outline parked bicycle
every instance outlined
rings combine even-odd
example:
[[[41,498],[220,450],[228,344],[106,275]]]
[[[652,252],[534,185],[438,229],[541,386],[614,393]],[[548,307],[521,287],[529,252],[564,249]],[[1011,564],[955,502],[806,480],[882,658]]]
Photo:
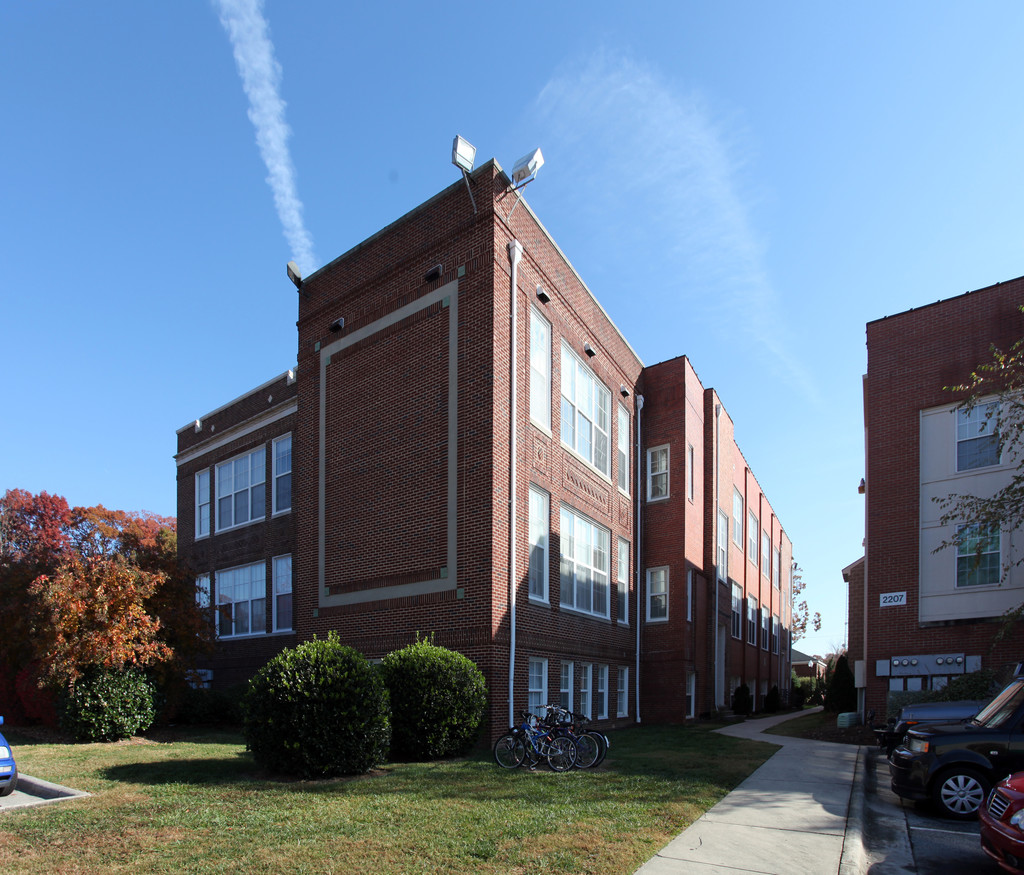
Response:
[[[576,742],[570,734],[558,731],[555,727],[547,724],[525,709],[519,713],[519,724],[495,742],[494,753],[496,763],[507,769],[517,768],[525,763],[534,769],[543,759],[554,772],[566,772],[576,764],[578,752]]]
[[[590,768],[598,765],[604,760],[611,743],[604,734],[596,730],[588,728],[589,720],[585,715],[576,714],[558,706],[548,704],[545,723],[554,727],[557,731],[570,735],[576,744],[578,754],[575,768]]]

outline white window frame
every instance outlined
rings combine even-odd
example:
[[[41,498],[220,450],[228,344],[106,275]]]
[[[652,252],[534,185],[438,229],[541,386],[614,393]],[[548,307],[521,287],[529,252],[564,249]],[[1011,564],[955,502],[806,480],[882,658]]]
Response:
[[[686,586],[686,620],[691,623],[693,619],[694,576],[694,569],[687,569]]]
[[[616,717],[627,717],[629,712],[629,683],[628,681],[629,671],[628,667],[619,666],[617,670],[617,706]]]
[[[761,619],[761,649],[765,651],[769,651],[769,639],[770,635],[769,616],[767,609],[763,607],[760,609]]]
[[[955,449],[956,471],[961,472],[1000,465],[998,438],[998,401],[976,404],[969,412],[961,407],[956,410],[956,444]],[[979,456],[965,459],[965,464],[961,464],[961,446],[969,444],[977,444],[984,441],[986,456],[994,449],[995,461],[978,461]]]
[[[547,696],[547,674],[548,662],[547,658],[530,657],[528,663],[528,709],[533,715],[544,716],[544,709],[548,703]]]
[[[584,663],[580,665],[579,680],[579,686],[580,700],[579,713],[589,719],[592,719],[591,683],[592,675],[592,665]]]
[[[954,573],[955,589],[966,590],[979,587],[1000,585],[1002,575],[1001,558],[1001,532],[997,525],[980,526],[973,524],[957,526],[957,549]],[[977,543],[980,538],[985,542],[979,555]],[[985,580],[971,580],[972,577],[980,576],[984,572]],[[975,530],[980,533],[976,536],[971,530]]]
[[[216,571],[214,581],[216,597],[217,625],[217,638],[230,639],[266,635],[266,562],[260,561]],[[230,623],[230,631],[225,633],[224,623]],[[239,626],[245,627],[238,632]]]
[[[273,557],[272,566],[273,600],[273,623],[272,627],[275,632],[292,631],[294,618],[292,566],[292,558],[291,553]],[[282,616],[285,612],[282,608],[287,604],[286,618]]]
[[[753,511],[748,511],[748,523],[747,544],[748,556],[751,562],[757,567],[759,559],[759,536],[760,530],[758,518]]]
[[[775,548],[772,580],[774,588],[781,590],[781,556],[782,554],[781,545]]]
[[[742,495],[738,489],[734,488],[733,503],[732,526],[732,540],[737,547],[742,550],[744,542],[743,537],[743,525],[744,519],[745,503]]]
[[[771,538],[768,532],[762,529],[761,536],[761,570],[762,576],[769,576],[771,565]]]
[[[610,593],[609,589],[610,569],[610,531],[566,505],[562,505],[560,512],[560,604],[562,608],[606,619],[610,618]],[[580,597],[587,593],[587,603]],[[603,608],[597,607],[602,601]]]
[[[630,416],[624,405],[620,404],[617,407],[617,444],[618,488],[625,494],[629,495],[630,471]]]
[[[265,518],[266,474],[266,447],[262,446],[216,465],[216,492],[217,496],[216,517],[216,531],[221,532],[258,522]],[[245,503],[247,515],[241,522],[237,522],[237,511],[238,496],[246,494]],[[244,462],[246,484],[236,488],[236,483],[243,462]],[[231,512],[231,523],[225,524],[225,501]],[[258,505],[258,516],[253,509],[253,505]],[[230,470],[230,481],[226,474]]]
[[[686,685],[686,694],[688,701],[687,718],[694,718],[696,711],[696,674],[693,672],[687,672]]]
[[[572,661],[564,661],[561,663],[560,680],[560,706],[570,712],[574,711],[573,692],[574,664]]]
[[[616,590],[617,600],[617,622],[621,625],[629,625],[629,605],[630,561],[630,543],[624,539],[618,538]]]
[[[756,598],[752,595],[747,595],[747,644],[756,646],[757,642],[758,618],[757,619],[758,607]]]
[[[780,621],[778,615],[772,615],[772,632],[771,636],[772,640],[772,651],[775,655],[779,653],[780,641]]]
[[[647,581],[647,607],[646,616],[647,622],[667,622],[669,618],[669,566],[659,566],[647,569],[646,577]]]
[[[528,596],[530,600],[547,604],[549,600],[549,564],[550,497],[547,492],[530,483],[529,492],[529,531]]]
[[[563,341],[562,347],[561,400],[561,442],[576,455],[607,478],[610,478],[610,442],[611,394],[607,388]]]
[[[530,419],[549,434],[551,430],[551,341],[552,333],[550,323],[535,307],[531,305],[530,334]]]
[[[717,559],[716,567],[718,580],[725,582],[728,580],[728,564],[729,546],[728,542],[729,534],[729,518],[723,510],[719,509],[718,516]]]
[[[687,497],[690,502],[695,501],[695,450],[693,444],[687,444],[687,464],[686,481]]]
[[[731,635],[733,639],[742,640],[743,628],[743,620],[744,604],[742,588],[739,584],[732,584],[731,603]]]
[[[211,532],[211,470],[207,468],[195,474],[195,539],[210,537]]]
[[[594,681],[594,691],[596,710],[597,710],[596,719],[607,719],[608,715],[608,701],[609,693],[608,686],[609,674],[607,665],[598,665],[596,669]]]
[[[670,482],[669,477],[670,455],[670,448],[668,444],[648,449],[646,453],[647,457],[647,501],[652,502],[666,500],[670,497]]]
[[[272,512],[273,516],[290,512],[292,507],[292,437],[290,433],[274,440],[272,448],[273,464],[273,483]],[[288,502],[286,506],[278,507],[283,491],[280,486],[287,478],[288,488]]]
[[[210,589],[211,578],[210,574],[206,573],[197,576],[196,581],[196,602],[200,610],[208,610],[211,605],[211,587]]]

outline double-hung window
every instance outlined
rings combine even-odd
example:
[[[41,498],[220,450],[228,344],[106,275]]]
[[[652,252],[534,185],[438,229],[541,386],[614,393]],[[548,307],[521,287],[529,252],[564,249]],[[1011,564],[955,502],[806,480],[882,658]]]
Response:
[[[763,608],[761,610],[761,648],[766,651],[769,649],[770,624],[769,615],[767,609]]]
[[[203,611],[209,610],[211,603],[210,578],[210,574],[201,574],[196,579],[196,598],[197,606]]]
[[[264,518],[265,514],[265,491],[266,487],[265,448],[261,448],[216,466],[217,514],[217,530],[220,531]]]
[[[572,661],[562,661],[561,666],[560,699],[560,706],[567,711],[572,711],[574,707],[573,700],[573,682],[574,666]]]
[[[529,488],[529,569],[528,573],[529,589],[529,597],[535,600],[548,601],[548,557],[549,523],[549,497],[547,493],[532,484]]]
[[[629,668],[619,666],[617,672],[617,717],[623,717],[628,716],[628,682]]]
[[[717,576],[719,580],[724,582],[728,580],[728,554],[729,520],[725,512],[719,509],[718,518],[717,551]]]
[[[668,619],[668,567],[648,568],[647,575],[647,621],[664,621]]]
[[[997,525],[967,525],[958,528],[957,539],[957,554],[956,587],[964,587],[998,584],[1001,576],[1000,557],[1000,532]]]
[[[761,572],[764,577],[770,575],[771,561],[771,538],[767,531],[762,530],[761,545]]]
[[[686,473],[687,493],[687,497],[690,502],[694,501],[695,495],[695,452],[692,444],[688,444],[687,449],[687,469]]]
[[[608,665],[596,666],[595,677],[595,690],[594,690],[596,718],[601,719],[607,718],[608,714]]]
[[[686,683],[686,716],[692,719],[695,715],[695,708],[696,692],[695,688],[696,674],[688,671]]]
[[[609,477],[609,446],[611,397],[609,391],[575,355],[567,346],[563,344],[561,360],[561,442],[604,475]]]
[[[235,637],[245,635],[262,634],[266,633],[266,601],[265,562],[258,563],[227,569],[216,573],[216,592],[218,619],[218,635],[222,638]]]
[[[589,719],[592,717],[591,700],[591,685],[592,667],[589,663],[580,665],[579,680],[579,690],[580,698],[579,713]]]
[[[780,589],[781,585],[781,547],[777,547],[774,552],[774,560],[772,580],[773,584],[776,589]]]
[[[560,513],[560,602],[563,607],[605,618],[609,617],[609,590],[610,532],[586,518],[563,506]]]
[[[778,615],[773,615],[772,620],[772,652],[776,654],[780,653],[780,637],[779,633],[780,625],[780,621]]]
[[[530,333],[530,418],[549,432],[551,425],[551,326],[535,307],[531,307]]]
[[[757,516],[752,512],[748,512],[748,542],[747,546],[749,559],[756,567],[758,564],[759,549],[758,544],[759,525]]]
[[[647,482],[647,501],[653,501],[669,498],[669,446],[662,446],[647,450],[648,473]]]
[[[756,598],[752,596],[747,596],[747,643],[756,646],[757,640],[757,603]]]
[[[996,402],[975,405],[971,410],[957,409],[957,471],[963,471],[1000,464],[997,428],[997,419],[998,407]]]
[[[210,485],[210,469],[204,469],[195,475],[196,519],[195,538],[207,537],[210,533],[210,514],[211,508]]]
[[[284,555],[273,558],[273,590],[274,594],[273,611],[273,627],[275,631],[288,631],[292,629],[292,555]]]
[[[630,575],[629,560],[630,546],[628,542],[620,538],[618,542],[617,573],[616,583],[617,589],[617,619],[620,624],[628,624],[628,591]]]
[[[742,639],[742,628],[743,598],[741,585],[733,584],[732,588],[731,607],[731,633],[733,638]]]
[[[277,439],[273,443],[274,478],[273,487],[273,514],[286,512],[291,509],[292,495],[292,439],[290,434]]]
[[[625,493],[629,493],[629,457],[630,435],[630,418],[625,406],[618,405],[617,440],[618,487]]]
[[[738,489],[734,489],[733,502],[732,527],[732,533],[733,543],[742,550],[743,544],[743,527],[744,501],[742,496]]]
[[[530,658],[528,672],[528,709],[533,715],[543,716],[544,709],[547,704],[547,660],[540,658]]]

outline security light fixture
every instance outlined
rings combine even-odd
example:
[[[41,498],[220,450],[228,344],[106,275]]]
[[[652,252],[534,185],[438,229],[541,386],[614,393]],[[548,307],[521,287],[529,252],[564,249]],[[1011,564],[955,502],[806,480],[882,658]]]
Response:
[[[596,352],[589,342],[584,342],[584,351],[588,357],[592,357],[596,355]]]
[[[620,385],[620,395],[624,398],[629,397],[630,393],[629,389],[624,385]]]
[[[540,302],[545,304],[550,301],[550,297],[546,290],[544,289],[542,285],[538,284],[536,291],[536,296]]]
[[[424,276],[424,282],[434,282],[440,278],[443,268],[442,264],[437,264],[430,269]]]
[[[331,323],[329,327],[331,332],[337,332],[343,329],[345,325],[345,321],[344,317],[340,317]]]
[[[476,152],[476,148],[462,137],[457,135],[454,139],[452,150],[452,163],[466,173],[472,172],[474,168]]]
[[[522,187],[535,179],[539,170],[544,163],[544,159],[541,150],[537,148],[517,161],[513,167],[512,174],[512,182],[514,188]]]
[[[289,278],[297,288],[301,288],[302,278],[302,274],[295,261],[289,261],[287,264],[287,274]]]

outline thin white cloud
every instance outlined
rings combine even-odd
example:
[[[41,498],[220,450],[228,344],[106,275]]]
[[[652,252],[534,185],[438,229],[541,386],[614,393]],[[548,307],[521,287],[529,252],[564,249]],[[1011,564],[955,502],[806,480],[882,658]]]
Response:
[[[740,146],[724,124],[715,120],[699,92],[683,93],[631,59],[602,52],[554,76],[541,91],[535,103],[545,126],[545,153],[563,152],[563,174],[574,174],[566,194],[580,214],[598,218],[607,234],[605,245],[620,245],[634,265],[647,265],[662,278],[663,286],[635,290],[640,295],[651,293],[650,308],[662,310],[672,295],[684,295],[689,325],[698,312],[710,331],[733,332],[739,327],[769,356],[776,368],[809,397],[817,395],[811,378],[794,354],[764,262],[765,245],[751,224],[751,206],[740,191]]]
[[[294,259],[305,274],[311,272],[317,265],[311,236],[303,224],[303,206],[297,195],[294,170],[287,143],[291,131],[285,120],[285,103],[280,96],[281,67],[276,60],[262,8],[262,0],[214,0],[221,23],[230,38],[236,63],[250,106],[248,115],[255,128],[257,144],[262,158],[268,170],[267,181],[272,191],[276,209]]]

